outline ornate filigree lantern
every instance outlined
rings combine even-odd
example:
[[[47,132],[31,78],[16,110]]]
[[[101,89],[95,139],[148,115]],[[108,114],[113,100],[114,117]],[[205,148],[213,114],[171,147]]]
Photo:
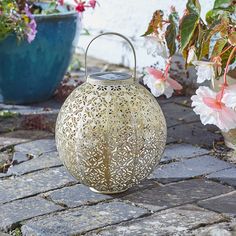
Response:
[[[86,76],[87,82],[75,89],[67,99],[63,105],[58,116],[56,127],[56,142],[60,158],[71,174],[82,183],[90,187],[94,191],[105,193],[116,193],[124,191],[149,175],[159,162],[165,146],[166,140],[166,124],[164,116],[158,103],[148,90],[138,83],[136,76],[136,57],[134,48],[130,41],[125,37],[116,33],[104,33],[93,39],[88,46],[85,55]],[[119,36],[128,41],[134,53],[135,65],[134,75],[118,72],[114,72],[98,73],[87,76],[87,54],[89,47],[94,40],[99,37],[108,34],[114,34]]]

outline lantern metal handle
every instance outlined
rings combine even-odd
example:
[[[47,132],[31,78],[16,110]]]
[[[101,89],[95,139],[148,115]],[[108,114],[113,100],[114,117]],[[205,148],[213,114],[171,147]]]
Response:
[[[88,50],[93,41],[94,41],[98,38],[105,35],[114,35],[118,36],[122,38],[128,42],[133,52],[134,58],[134,67],[133,76],[135,81],[136,77],[136,73],[137,75],[136,70],[137,64],[136,53],[133,45],[129,39],[123,35],[115,32],[105,32],[107,33],[103,33],[97,36],[91,40],[86,49],[85,54],[85,75],[87,80],[88,75],[87,62],[87,58]]]

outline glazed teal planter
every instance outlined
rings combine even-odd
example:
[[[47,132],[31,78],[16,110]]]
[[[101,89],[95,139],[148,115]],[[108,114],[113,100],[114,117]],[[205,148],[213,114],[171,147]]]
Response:
[[[0,42],[0,101],[9,104],[25,104],[43,101],[51,97],[62,80],[70,61],[72,55],[74,51],[75,40],[78,29],[78,20],[76,12],[67,12],[65,9],[62,13],[50,15],[35,15],[35,19],[37,24],[37,30],[38,32],[34,41],[30,44],[26,41],[17,42],[15,35],[10,35],[4,40]]]

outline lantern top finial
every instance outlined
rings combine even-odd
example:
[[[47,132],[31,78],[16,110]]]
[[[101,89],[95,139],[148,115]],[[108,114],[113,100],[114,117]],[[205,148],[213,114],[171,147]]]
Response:
[[[122,72],[102,72],[100,73],[95,73],[90,75],[89,77],[94,79],[101,80],[115,81],[118,80],[126,80],[132,77],[132,76],[126,73]]]
[[[94,84],[110,85],[113,84],[121,84],[134,83],[134,79],[133,79],[132,75],[128,74],[129,73],[119,72],[102,72],[98,73],[90,74],[87,79],[89,83]]]

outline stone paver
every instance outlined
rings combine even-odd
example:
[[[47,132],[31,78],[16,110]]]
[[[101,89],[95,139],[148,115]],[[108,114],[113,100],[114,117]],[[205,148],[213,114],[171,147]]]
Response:
[[[198,205],[211,210],[222,213],[227,213],[236,216],[236,192],[231,193],[227,194],[217,197],[198,202]]]
[[[167,117],[165,117],[166,119],[166,123],[168,128],[178,125],[183,124],[183,122],[181,121],[179,121],[175,119]]]
[[[51,151],[56,151],[55,139],[42,139],[41,140],[37,140],[30,142],[25,143],[16,145],[14,149],[16,152],[20,152],[28,154],[34,156],[38,156],[44,153],[53,152]]]
[[[106,229],[101,231],[89,233],[85,235],[94,235],[106,236],[139,236],[143,235],[148,236],[157,236],[177,235],[181,236],[184,232],[188,232],[192,229],[201,226],[199,225],[210,224],[224,220],[223,216],[214,212],[206,210],[202,208],[192,205],[186,205],[166,210],[156,213],[153,215],[136,221],[132,223],[124,224]]]
[[[0,231],[0,236],[10,236],[10,234],[5,233],[1,232]]]
[[[37,236],[98,235],[172,236],[227,236],[236,230],[236,226],[226,224],[236,216],[236,189],[236,165],[223,161],[213,156],[212,146],[214,139],[218,141],[223,139],[220,133],[214,126],[203,126],[190,107],[190,98],[178,96],[168,99],[158,98],[167,120],[168,131],[167,146],[159,166],[150,177],[123,193],[114,195],[105,195],[92,192],[85,186],[78,183],[61,165],[53,137],[55,122],[61,103],[53,99],[48,102],[24,106],[14,106],[0,104],[0,110],[5,109],[19,114],[11,118],[0,117],[0,158],[5,170],[12,164],[7,173],[0,173],[0,236],[2,230],[14,236],[21,236],[21,229],[24,236]],[[67,95],[58,93],[56,99],[65,99]],[[72,84],[76,86],[78,82],[68,80],[67,85]],[[80,77],[83,72],[78,72]],[[211,224],[217,228],[211,228]]]
[[[0,173],[0,179],[3,178],[11,176],[10,175],[6,173]]]
[[[61,103],[52,99],[45,102],[41,102],[36,104],[30,105],[16,105],[0,104],[0,110],[5,110],[14,113],[22,115],[37,114],[41,114],[41,113],[45,114],[52,113],[58,113],[59,110],[61,106]]]
[[[184,144],[178,144],[168,145],[165,150],[163,156],[161,160],[161,162],[171,161],[173,160],[184,159],[188,158],[202,155],[210,153],[208,152],[210,151],[199,147],[198,147],[188,144],[182,143]]]
[[[168,135],[179,140],[181,140],[186,143],[189,143],[195,145],[202,146],[200,147],[212,148],[212,147],[214,140],[217,140],[221,138],[222,137],[221,135],[216,133],[210,132],[206,129],[201,129],[198,127],[193,123],[191,124],[186,124],[178,125],[174,127],[170,128],[168,128]]]
[[[181,106],[177,104],[172,103],[169,103],[162,105],[162,109],[165,116],[174,120],[183,122],[187,123],[197,121],[199,121],[199,117],[194,113],[192,109],[187,107]]]
[[[74,235],[78,235],[87,231],[88,231],[109,225],[115,224],[132,219],[139,217],[148,213],[147,210],[119,202],[111,202],[110,204],[106,203],[74,210],[60,213],[51,216],[29,221],[22,228],[23,236],[32,236],[30,235],[39,236],[57,236],[61,235],[65,236]]]
[[[52,134],[48,132],[37,130],[39,131],[27,130],[18,130],[13,132],[5,133],[0,135],[0,149],[3,148],[25,142],[37,139],[40,139],[52,136]]]
[[[25,175],[15,178],[12,177],[8,179],[1,180],[0,189],[0,203],[4,203],[29,196],[35,195],[35,194],[51,190],[73,183],[75,183],[75,179],[68,174],[64,167],[49,169],[38,172]]]
[[[167,99],[166,98],[165,96],[161,96],[157,98],[158,103],[162,106],[165,104],[170,103],[179,104],[177,105],[182,105],[187,106],[185,105],[191,102],[191,101],[189,97],[187,96],[173,96]],[[170,115],[168,114],[167,114],[168,116]]]
[[[203,227],[201,227],[198,229],[191,231],[191,234],[185,234],[182,236],[190,236],[188,235],[195,236],[235,236],[236,234],[236,223],[234,222],[223,222],[225,223],[213,224],[215,225],[210,225]]]
[[[202,157],[198,157],[181,161],[179,162],[172,163],[165,165],[163,165],[156,169],[154,171],[149,177],[151,179],[156,179],[160,182],[163,183],[167,183],[181,180],[198,176],[204,175],[220,170],[232,167],[232,165],[231,164],[221,160],[215,158],[210,156],[200,156]]]
[[[96,203],[104,200],[111,199],[113,198],[109,195],[105,195],[92,192],[88,187],[80,184],[79,185],[75,185],[70,187],[68,187],[44,194],[44,196],[46,196],[54,202],[56,203],[65,205],[69,207],[76,207],[81,206],[87,204]]]
[[[21,221],[32,218],[33,217],[42,215],[63,209],[62,207],[54,204],[42,198],[38,197],[34,197],[30,198],[27,198],[22,200],[18,200],[10,203],[5,204],[0,206],[0,230],[7,231],[11,229],[13,225],[14,226]]]
[[[131,194],[123,197],[122,199],[130,201],[134,203],[145,207],[149,209],[154,211],[171,207],[180,205],[194,202],[197,200],[205,199],[211,197],[226,193],[233,191],[233,188],[222,185],[218,183],[203,180],[199,179],[193,179],[195,180],[190,180],[167,185],[165,186],[148,189]]]
[[[14,165],[17,164],[19,164],[26,161],[30,160],[31,157],[28,155],[24,153],[20,152],[15,152],[14,151],[12,160]]]
[[[77,207],[82,205],[93,204],[99,202],[116,198],[120,198],[124,196],[128,195],[132,193],[137,192],[142,190],[161,186],[155,181],[146,179],[142,181],[139,184],[132,187],[126,191],[122,193],[111,195],[107,195],[96,193],[90,190],[87,186],[80,184],[68,187],[67,187],[42,194],[42,196],[55,202],[55,203],[70,207]]]
[[[15,117],[9,118],[0,118],[0,132],[1,136],[2,134],[14,132],[14,131],[22,129],[21,124],[22,120],[23,122],[23,117],[19,116]]]
[[[171,144],[176,143],[180,141],[183,142],[177,138],[172,138],[174,137],[169,136],[169,134],[167,134],[167,139],[166,144]]]
[[[218,171],[207,176],[207,178],[215,180],[218,180],[224,183],[226,183],[232,186],[236,187],[236,168],[231,168],[229,169]]]
[[[14,165],[9,168],[7,173],[13,175],[20,175],[39,170],[52,167],[57,167],[62,165],[62,164],[58,157],[58,153],[56,152],[52,152],[48,153],[45,153],[40,156],[27,161],[20,164]]]

